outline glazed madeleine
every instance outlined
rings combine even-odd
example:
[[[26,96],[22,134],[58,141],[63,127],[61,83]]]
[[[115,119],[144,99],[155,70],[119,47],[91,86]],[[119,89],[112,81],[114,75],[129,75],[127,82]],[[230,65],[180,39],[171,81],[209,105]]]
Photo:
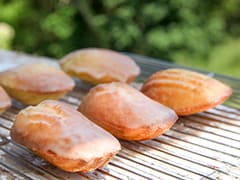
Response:
[[[0,114],[2,114],[5,110],[11,106],[11,101],[9,97],[3,88],[0,86]]]
[[[118,83],[101,84],[91,89],[80,105],[78,110],[91,120],[120,139],[131,140],[146,140],[154,138],[158,136],[168,130],[175,122],[178,118],[174,111],[164,106],[159,103],[152,100],[137,90],[127,84],[118,82]]]
[[[15,68],[8,70],[4,72],[0,73],[0,84],[5,88],[9,95],[13,97],[17,100],[25,104],[34,105],[39,103],[44,100],[49,99],[58,99],[62,97],[66,93],[72,90],[74,86],[74,82],[69,76],[65,74],[62,70],[56,69],[46,64],[42,63],[37,63],[35,64],[27,64],[21,65]]]
[[[158,72],[154,74],[145,81],[142,87],[142,92],[149,97],[175,110],[178,115],[189,115],[204,111],[208,109],[212,108],[224,102],[232,93],[232,89],[228,86],[219,81],[205,75],[187,70],[179,69],[166,69]]]
[[[65,56],[60,62],[60,64],[63,70],[70,75],[78,78],[88,83],[95,85],[95,84],[113,82],[125,82],[129,83],[133,81],[140,73],[140,69],[136,63],[129,57],[120,53],[111,50],[103,49],[91,48],[87,48],[73,52]]]
[[[11,130],[11,136],[14,141],[25,146],[38,155],[57,167],[69,172],[87,172],[100,167],[107,163],[121,148],[117,139],[107,132],[90,121],[78,111],[69,105],[64,103],[52,100],[47,100],[34,107],[31,106],[21,111],[17,115],[13,126]]]

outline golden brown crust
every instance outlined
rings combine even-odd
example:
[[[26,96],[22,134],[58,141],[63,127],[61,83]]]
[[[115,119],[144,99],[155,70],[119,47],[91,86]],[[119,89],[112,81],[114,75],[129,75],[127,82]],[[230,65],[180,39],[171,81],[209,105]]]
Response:
[[[11,106],[11,100],[3,88],[0,86],[0,114],[2,114],[5,110]]]
[[[64,71],[72,76],[76,77],[91,84],[95,84],[113,82],[125,82],[129,83],[135,79],[140,73],[140,69],[134,61],[129,57],[125,55],[110,50],[94,48],[88,48],[76,51],[75,51],[65,56],[60,62],[61,67]]]
[[[168,69],[166,70],[160,71],[154,74],[145,81],[142,87],[142,92],[151,98],[175,110],[178,115],[189,115],[209,109],[218,105],[224,102],[232,93],[232,89],[228,86],[214,79],[199,73],[193,72],[188,70],[178,69]]]
[[[111,83],[107,84],[103,84],[99,85],[92,89],[90,91],[84,99],[80,105],[78,110],[81,112],[91,120],[111,133],[119,138],[127,140],[144,140],[151,139],[163,133],[167,130],[174,124],[177,119],[175,112],[168,108],[152,100],[144,95],[140,92],[128,85],[123,83]]]
[[[74,81],[62,71],[54,68],[46,64],[27,64],[19,66],[13,69],[8,70],[4,72],[0,73],[0,83],[7,91],[11,96],[25,104],[36,104],[48,98],[53,99],[59,98],[67,92],[72,90],[74,86]]]
[[[47,100],[34,107],[29,107],[23,110],[17,115],[13,126],[11,130],[11,136],[13,140],[25,146],[41,157],[58,167],[66,171],[73,172],[81,171],[84,172],[90,171],[103,165],[109,161],[120,149],[120,145],[117,139],[107,132],[90,121],[79,112],[69,105],[61,102],[51,100]]]

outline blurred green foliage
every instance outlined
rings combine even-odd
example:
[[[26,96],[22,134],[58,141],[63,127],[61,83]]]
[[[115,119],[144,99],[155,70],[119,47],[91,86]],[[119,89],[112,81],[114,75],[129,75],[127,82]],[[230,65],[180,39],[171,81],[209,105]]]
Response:
[[[82,0],[26,0],[22,1],[18,0],[0,0],[0,21],[8,24],[15,30],[15,35],[10,44],[8,41],[8,48],[35,54],[49,56],[59,58],[73,50],[86,47],[99,47],[108,48],[120,51],[125,51],[132,52],[149,56],[173,61],[177,63],[222,73],[235,76],[240,76],[240,1],[238,0],[213,0],[209,1],[191,0],[161,0],[157,1],[151,0]]]

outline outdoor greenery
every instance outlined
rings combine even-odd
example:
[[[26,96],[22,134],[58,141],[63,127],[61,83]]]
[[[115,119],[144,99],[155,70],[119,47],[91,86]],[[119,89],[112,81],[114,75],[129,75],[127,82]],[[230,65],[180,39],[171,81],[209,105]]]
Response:
[[[119,51],[127,51],[167,60],[177,63],[240,77],[240,0],[213,0],[209,1],[193,0],[126,0],[26,0],[0,0],[0,48],[11,49],[29,53],[59,58],[73,50],[88,47],[100,47],[113,49]]]

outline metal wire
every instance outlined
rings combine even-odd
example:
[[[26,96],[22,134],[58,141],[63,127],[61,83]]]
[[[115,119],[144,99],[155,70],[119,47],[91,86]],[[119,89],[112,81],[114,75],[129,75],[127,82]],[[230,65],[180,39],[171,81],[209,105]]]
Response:
[[[183,117],[168,131],[164,134],[150,141],[133,142],[129,141],[121,141],[122,149],[107,165],[99,169],[89,173],[69,173],[61,171],[35,155],[24,147],[13,142],[9,137],[9,131],[13,123],[15,115],[26,106],[14,101],[13,106],[0,117],[0,178],[7,177],[14,177],[17,179],[168,179],[207,179],[240,178],[240,94],[240,82],[238,79],[207,72],[202,72],[222,81],[233,87],[234,92],[232,96],[226,103],[208,111],[191,116]],[[141,82],[147,77],[158,70],[178,66],[168,63],[133,54],[130,54],[140,66],[143,72],[136,82]],[[65,96],[62,101],[69,103],[77,107],[84,96],[88,91],[90,86],[78,81],[74,91]]]

